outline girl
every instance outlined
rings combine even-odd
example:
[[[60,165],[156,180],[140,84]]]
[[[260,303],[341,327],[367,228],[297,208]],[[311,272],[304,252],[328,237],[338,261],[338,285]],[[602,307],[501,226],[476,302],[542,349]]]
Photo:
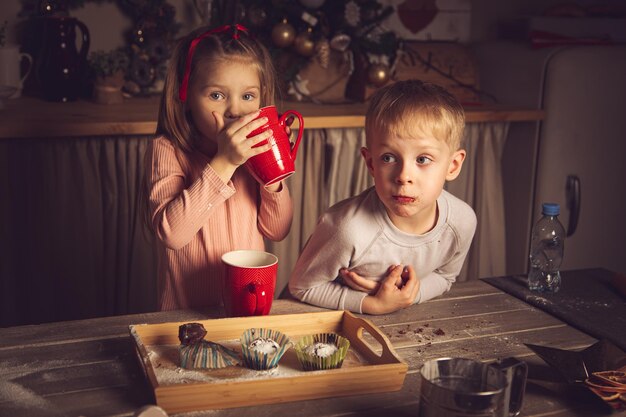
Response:
[[[215,29],[194,31],[179,42],[171,57],[160,105],[156,138],[148,150],[146,163],[150,223],[158,240],[160,309],[167,310],[220,305],[221,301],[223,270],[220,257],[226,252],[238,249],[264,249],[264,237],[273,240],[282,240],[289,233],[292,217],[292,201],[286,185],[279,183],[266,189],[256,182],[246,169],[239,169],[249,158],[269,149],[269,144],[253,147],[268,138],[269,131],[247,138],[251,132],[266,123],[267,119],[254,120],[260,107],[274,104],[275,84],[274,70],[268,52],[260,42],[249,36],[246,28],[238,24]]]

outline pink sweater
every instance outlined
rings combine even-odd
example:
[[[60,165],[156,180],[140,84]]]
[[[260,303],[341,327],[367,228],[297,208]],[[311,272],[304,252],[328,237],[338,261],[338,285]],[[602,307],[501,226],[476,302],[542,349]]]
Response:
[[[150,220],[158,241],[160,309],[167,310],[220,305],[223,276],[222,254],[232,250],[245,249],[255,249],[264,250],[264,237],[277,241],[283,239],[290,230],[293,208],[289,190],[284,184],[279,192],[272,193],[259,186],[244,167],[238,168],[228,184],[223,183],[208,163],[209,157],[200,153],[191,156],[176,150],[170,141],[163,137],[155,138],[148,151],[146,168],[149,197]]]

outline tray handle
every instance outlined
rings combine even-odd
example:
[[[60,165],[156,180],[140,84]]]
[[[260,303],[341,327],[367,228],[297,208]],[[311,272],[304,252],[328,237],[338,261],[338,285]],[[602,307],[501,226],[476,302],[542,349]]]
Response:
[[[367,360],[375,364],[382,363],[404,363],[398,356],[388,338],[375,326],[368,320],[356,316],[348,311],[344,311],[343,329],[345,334],[350,340],[351,344],[359,348],[359,352],[365,356]],[[379,355],[373,350],[371,345],[363,339],[363,330],[367,330],[382,346],[382,353]]]

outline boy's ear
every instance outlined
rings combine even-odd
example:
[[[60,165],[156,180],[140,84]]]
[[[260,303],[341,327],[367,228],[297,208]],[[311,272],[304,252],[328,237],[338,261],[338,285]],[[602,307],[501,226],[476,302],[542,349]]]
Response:
[[[362,147],[361,150],[361,154],[365,162],[367,167],[370,174],[373,175],[372,157],[371,156],[369,149],[366,147]]]
[[[451,181],[457,178],[461,171],[462,165],[466,155],[466,150],[460,149],[453,153],[452,158],[449,165],[446,177],[446,181]]]

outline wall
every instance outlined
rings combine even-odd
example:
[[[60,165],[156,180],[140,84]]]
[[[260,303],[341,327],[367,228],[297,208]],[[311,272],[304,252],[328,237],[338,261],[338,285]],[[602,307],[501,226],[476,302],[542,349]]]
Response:
[[[550,6],[565,2],[561,0],[435,0],[439,13],[433,22],[415,35],[406,30],[398,31],[401,36],[424,40],[431,39],[435,40],[448,39],[458,40],[462,42],[479,42],[498,39],[498,25],[500,21],[520,16],[537,15]],[[92,36],[92,50],[108,50],[124,44],[123,33],[131,26],[131,21],[119,11],[113,0],[99,4],[95,2],[87,3],[84,8],[71,11],[72,15],[85,22],[90,29]],[[184,33],[202,23],[199,15],[194,6],[193,0],[168,0],[176,8],[178,21],[183,25],[180,33]],[[9,33],[8,40],[14,42],[16,37],[14,29],[18,20],[17,15],[21,7],[20,0],[2,0],[2,8],[0,8],[0,22],[9,21]],[[577,0],[576,3],[584,6],[602,4],[623,6],[623,0],[607,0],[600,2],[596,0]],[[381,3],[396,6],[406,1],[402,0],[380,0]],[[398,27],[397,16],[392,16],[388,25],[393,28]]]

